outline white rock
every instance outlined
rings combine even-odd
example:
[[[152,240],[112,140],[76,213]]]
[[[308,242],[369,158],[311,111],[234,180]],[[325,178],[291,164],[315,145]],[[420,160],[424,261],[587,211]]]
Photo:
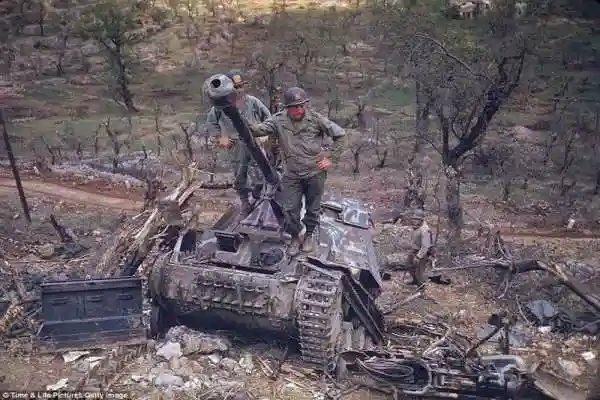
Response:
[[[92,356],[94,357],[89,357],[79,362],[77,367],[80,371],[84,372],[88,372],[93,370],[100,365],[101,361],[105,359],[107,357],[101,356]]]
[[[178,376],[172,374],[166,373],[161,373],[161,374],[157,376],[154,380],[154,384],[158,386],[183,386],[184,382],[182,378]]]
[[[220,354],[216,353],[215,353],[208,356],[209,360],[214,364],[217,365],[221,362],[222,358]]]
[[[252,359],[252,355],[249,353],[245,353],[242,357],[239,362],[239,365],[244,369],[247,374],[251,374],[254,368],[253,360]]]
[[[226,339],[218,336],[202,333],[183,326],[178,326],[170,329],[166,336],[166,339],[172,342],[176,342],[181,343],[183,350],[183,355],[189,355],[194,353],[207,354],[218,352],[227,352],[231,346],[230,342]]]
[[[48,385],[46,386],[46,390],[51,391],[57,391],[66,387],[67,386],[68,378],[63,378],[59,380],[59,381],[52,385]]]
[[[593,352],[590,351],[582,353],[582,358],[583,356],[584,360],[588,362],[592,361],[596,359],[596,354]]]
[[[566,359],[558,358],[558,362],[561,367],[566,375],[572,378],[580,376],[582,374],[581,370],[578,365],[574,362]]]
[[[133,375],[129,378],[134,382],[139,383],[145,379],[147,377],[140,375]]]
[[[174,342],[167,342],[162,346],[158,349],[156,354],[163,357],[168,360],[174,357],[178,358],[182,356],[182,352],[180,343]]]
[[[538,328],[538,331],[543,334],[547,334],[551,332],[552,328],[551,326],[542,326]]]

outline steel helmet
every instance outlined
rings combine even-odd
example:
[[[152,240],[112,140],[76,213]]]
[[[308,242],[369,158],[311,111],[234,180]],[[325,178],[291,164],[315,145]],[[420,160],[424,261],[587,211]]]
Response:
[[[299,105],[306,103],[311,100],[303,89],[298,87],[291,87],[286,90],[283,94],[284,106],[287,107]]]
[[[414,211],[412,215],[412,219],[423,220],[425,216],[425,212],[422,209],[418,209]]]

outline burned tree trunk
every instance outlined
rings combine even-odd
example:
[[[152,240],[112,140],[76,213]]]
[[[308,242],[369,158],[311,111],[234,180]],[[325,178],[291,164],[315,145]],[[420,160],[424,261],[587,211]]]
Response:
[[[184,138],[185,146],[189,162],[192,162],[194,158],[194,154],[193,149],[191,135],[192,135],[190,127],[185,128],[184,124],[180,123],[180,127],[183,132],[184,136]]]
[[[460,197],[460,178],[458,172],[452,167],[447,167],[446,172],[446,198],[451,244],[452,242],[451,250],[456,250],[455,246],[458,245],[461,238],[461,232],[463,224],[463,210]]]
[[[2,132],[5,145],[7,151],[13,174],[17,188],[20,200],[23,210],[25,217],[28,223],[31,223],[31,219],[29,207],[25,196],[20,176],[10,141],[7,129],[3,111],[4,110],[0,109],[0,125],[2,125]]]

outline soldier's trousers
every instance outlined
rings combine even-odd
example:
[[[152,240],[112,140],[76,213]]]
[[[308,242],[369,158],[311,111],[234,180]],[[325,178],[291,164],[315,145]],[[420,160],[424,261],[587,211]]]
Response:
[[[418,260],[414,254],[410,254],[408,259],[409,265],[409,270],[415,284],[420,285],[426,282],[426,271],[429,261],[428,257]]]
[[[308,178],[301,179],[288,177],[284,175],[281,183],[280,200],[286,219],[286,225],[285,229],[291,236],[298,236],[302,229],[302,223],[306,228],[306,235],[311,235],[319,224],[319,218],[321,210],[321,200],[324,192],[327,172],[323,171],[316,175]],[[305,204],[306,212],[304,218],[300,221],[303,195],[305,198]]]
[[[234,178],[234,182],[233,189],[242,197],[247,198],[251,192],[255,198],[262,185],[262,176],[248,151],[240,150],[239,151],[236,158],[232,163]]]

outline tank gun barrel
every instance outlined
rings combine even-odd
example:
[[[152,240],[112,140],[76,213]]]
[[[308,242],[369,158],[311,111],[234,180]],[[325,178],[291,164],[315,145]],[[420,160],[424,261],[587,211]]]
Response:
[[[240,113],[235,104],[235,91],[233,81],[223,74],[216,74],[207,79],[204,84],[204,91],[209,97],[214,106],[221,109],[224,114],[230,119],[240,138],[247,147],[251,155],[264,175],[266,182],[272,185],[277,185],[279,182],[279,176],[269,162],[266,156],[257,143]]]

